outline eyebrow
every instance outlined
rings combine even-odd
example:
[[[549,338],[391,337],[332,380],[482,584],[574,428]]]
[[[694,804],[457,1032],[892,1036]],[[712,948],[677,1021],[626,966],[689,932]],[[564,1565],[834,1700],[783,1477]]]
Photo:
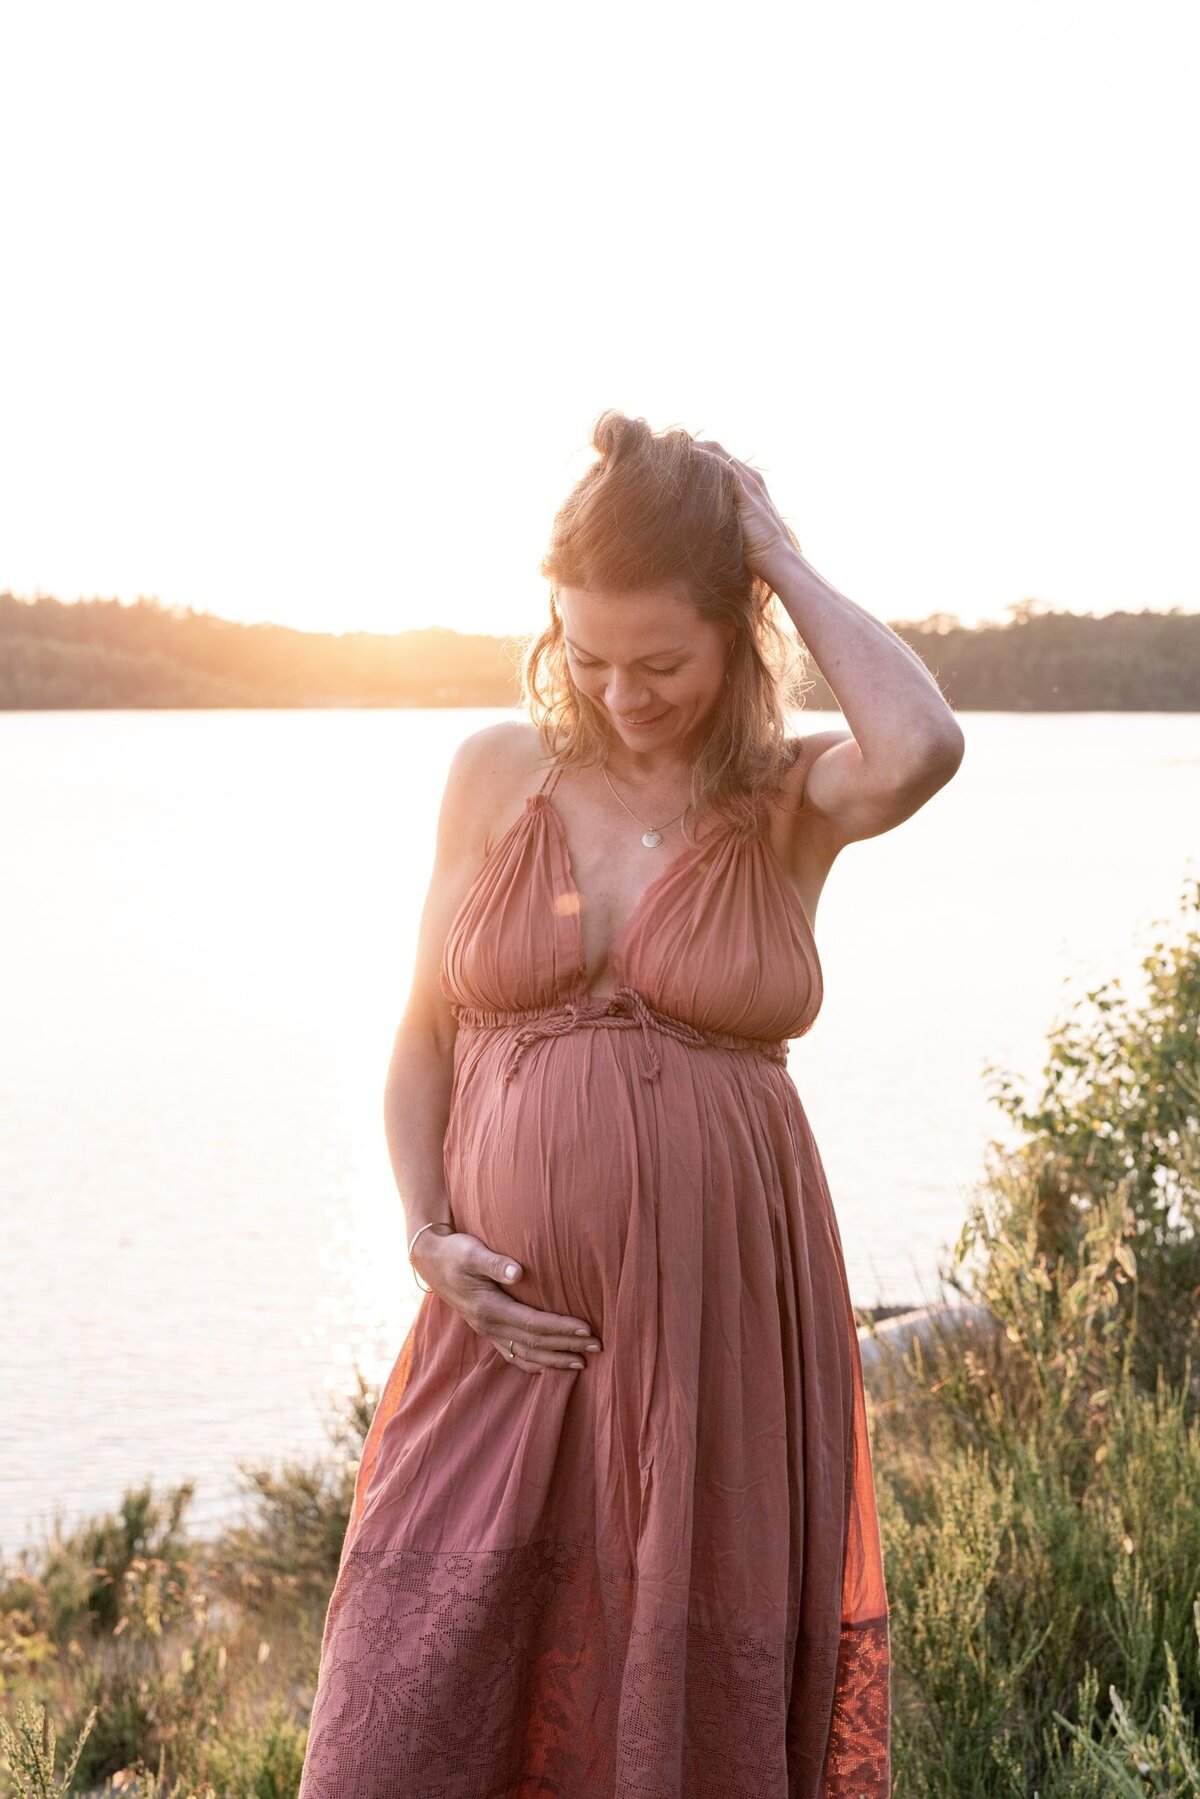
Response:
[[[687,644],[666,649],[661,649],[656,652],[651,652],[636,660],[646,661],[656,657],[662,657],[677,654],[687,649]],[[585,655],[592,656],[592,652],[588,651],[564,634],[564,639],[570,646]],[[597,657],[596,660],[604,660]]]

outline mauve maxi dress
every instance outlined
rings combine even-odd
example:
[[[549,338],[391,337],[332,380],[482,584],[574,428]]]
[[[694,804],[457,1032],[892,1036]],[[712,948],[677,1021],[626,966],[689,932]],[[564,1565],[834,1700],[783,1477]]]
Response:
[[[532,1306],[588,1320],[603,1346],[580,1371],[515,1367],[435,1292],[426,1294],[387,1379],[368,1433],[326,1622],[299,1799],[885,1799],[890,1791],[890,1656],[888,1615],[859,1349],[837,1223],[817,1146],[786,1064],[787,1040],[809,1031],[823,1001],[822,971],[808,918],[763,833],[746,841],[724,820],[674,856],[642,896],[609,952],[616,992],[588,997],[580,907],[552,773],[487,857],[447,935],[440,980],[458,1023],[443,1162],[455,1225],[521,1262],[515,1295]]]

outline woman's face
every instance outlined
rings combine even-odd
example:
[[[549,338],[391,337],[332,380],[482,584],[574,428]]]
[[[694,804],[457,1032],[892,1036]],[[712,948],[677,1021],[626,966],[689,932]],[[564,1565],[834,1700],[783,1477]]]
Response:
[[[557,589],[557,602],[564,629],[568,668],[576,687],[597,705],[628,749],[682,750],[721,697],[734,627],[717,625],[702,616],[680,582],[661,587],[624,593],[565,587]]]

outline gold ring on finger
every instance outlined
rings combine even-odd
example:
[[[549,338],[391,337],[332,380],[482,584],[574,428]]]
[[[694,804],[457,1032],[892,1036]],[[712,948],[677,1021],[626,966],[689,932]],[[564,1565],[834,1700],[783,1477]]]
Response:
[[[509,1361],[515,1359],[515,1350],[514,1339],[509,1339]]]

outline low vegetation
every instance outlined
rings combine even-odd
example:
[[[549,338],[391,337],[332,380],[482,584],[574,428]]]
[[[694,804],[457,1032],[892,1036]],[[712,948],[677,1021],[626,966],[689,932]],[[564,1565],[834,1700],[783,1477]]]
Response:
[[[1200,1714],[1200,1269],[1197,1225],[1200,1215],[1200,882],[1185,891],[1179,941],[1157,941],[1143,962],[1143,992],[1131,998],[1115,982],[1086,994],[1052,1036],[1042,1092],[1030,1100],[1002,1076],[997,1097],[1025,1133],[1016,1150],[993,1150],[943,1278],[950,1290],[987,1307],[995,1328],[967,1333],[947,1327],[913,1346],[872,1413],[892,1623],[896,1792],[937,1799],[981,1795],[1018,1799],[1092,1799],[1114,1794],[1196,1795]]]

